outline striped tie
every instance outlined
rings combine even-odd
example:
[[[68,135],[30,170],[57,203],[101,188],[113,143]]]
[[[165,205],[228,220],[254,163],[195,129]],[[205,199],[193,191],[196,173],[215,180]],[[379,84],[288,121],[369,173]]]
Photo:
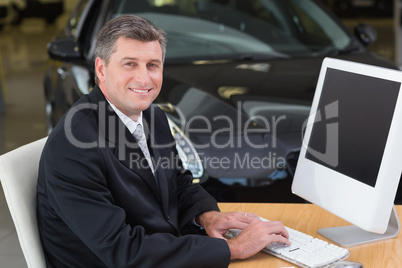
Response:
[[[153,164],[151,158],[148,148],[143,129],[141,124],[137,124],[137,126],[133,133],[133,135],[135,138],[139,146],[148,162],[149,165],[152,171],[152,173],[155,173]]]

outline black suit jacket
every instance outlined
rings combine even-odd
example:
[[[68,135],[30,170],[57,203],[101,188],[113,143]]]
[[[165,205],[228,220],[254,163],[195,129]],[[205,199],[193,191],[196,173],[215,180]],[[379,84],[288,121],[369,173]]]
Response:
[[[95,87],[90,94],[82,97],[66,114],[49,136],[41,157],[38,180],[37,209],[38,225],[48,267],[217,267],[228,267],[230,256],[229,248],[224,240],[201,235],[189,234],[183,235],[183,230],[190,226],[193,218],[204,211],[218,210],[216,202],[200,185],[192,184],[192,175],[181,168],[174,142],[164,113],[155,104],[142,113],[150,152],[155,161],[157,181],[144,160],[145,159],[134,138],[107,102],[99,88]]]

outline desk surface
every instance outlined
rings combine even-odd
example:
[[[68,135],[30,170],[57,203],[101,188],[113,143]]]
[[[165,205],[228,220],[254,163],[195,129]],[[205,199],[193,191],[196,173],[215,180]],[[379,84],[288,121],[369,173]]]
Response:
[[[270,220],[278,220],[282,221],[284,225],[329,242],[326,238],[318,234],[317,230],[323,228],[339,226],[350,225],[349,223],[315,205],[309,204],[297,204],[245,203],[219,203],[220,211],[238,211],[251,212]],[[402,267],[402,234],[399,234],[397,238],[360,246],[347,248],[350,252],[349,260],[362,262],[365,268],[370,268],[387,267],[391,268]],[[276,267],[294,267],[290,263],[265,253],[259,253],[254,256],[246,260],[238,260],[232,261],[229,267],[234,268],[239,267],[243,268]],[[396,207],[400,221],[402,222],[402,204]]]

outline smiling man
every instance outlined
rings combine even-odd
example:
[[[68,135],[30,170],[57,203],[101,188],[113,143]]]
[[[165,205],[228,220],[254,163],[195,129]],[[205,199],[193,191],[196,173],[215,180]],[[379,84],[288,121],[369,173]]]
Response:
[[[115,47],[115,51],[110,58],[105,60],[97,56],[95,64],[99,87],[107,100],[114,104],[116,108],[122,112],[132,120],[137,121],[143,111],[147,109],[159,94],[162,85],[163,75],[162,48],[158,41],[144,42],[135,40],[128,38],[122,37],[117,40]]]
[[[165,33],[143,18],[125,14],[110,21],[99,31],[95,52],[96,85],[90,94],[82,97],[66,114],[50,135],[41,157],[38,180],[37,209],[38,225],[48,267],[227,267],[231,259],[246,258],[258,252],[271,242],[280,242],[289,244],[287,231],[280,222],[263,222],[255,215],[241,212],[221,213],[216,202],[200,185],[191,183],[193,179],[190,172],[183,169],[179,161],[174,141],[165,115],[153,102],[161,90],[163,77],[163,66],[166,44]],[[239,236],[231,240],[225,240],[223,236],[229,228],[244,229]],[[161,159],[172,159],[172,163],[161,168],[155,165]],[[133,158],[140,162],[133,166]]]

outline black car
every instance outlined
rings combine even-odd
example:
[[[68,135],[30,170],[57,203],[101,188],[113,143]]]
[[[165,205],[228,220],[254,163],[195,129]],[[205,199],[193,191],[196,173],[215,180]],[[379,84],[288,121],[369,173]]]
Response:
[[[299,200],[289,191],[302,139],[303,125],[308,115],[323,57],[333,57],[392,68],[397,68],[394,64],[368,51],[365,46],[373,40],[372,28],[360,24],[356,36],[352,35],[332,13],[318,1],[308,0],[185,0],[181,1],[131,0],[80,0],[68,23],[48,45],[48,53],[52,60],[45,78],[44,88],[46,99],[47,124],[50,131],[66,111],[81,95],[89,92],[94,85],[94,41],[99,28],[112,18],[125,13],[136,14],[147,18],[167,32],[168,42],[162,91],[156,101],[168,116],[180,155],[186,167],[193,172],[196,181],[206,186],[220,202],[237,199],[234,191],[228,195],[220,190],[222,183],[245,190],[242,201],[293,202]],[[258,190],[264,192],[264,200],[256,199]]]

